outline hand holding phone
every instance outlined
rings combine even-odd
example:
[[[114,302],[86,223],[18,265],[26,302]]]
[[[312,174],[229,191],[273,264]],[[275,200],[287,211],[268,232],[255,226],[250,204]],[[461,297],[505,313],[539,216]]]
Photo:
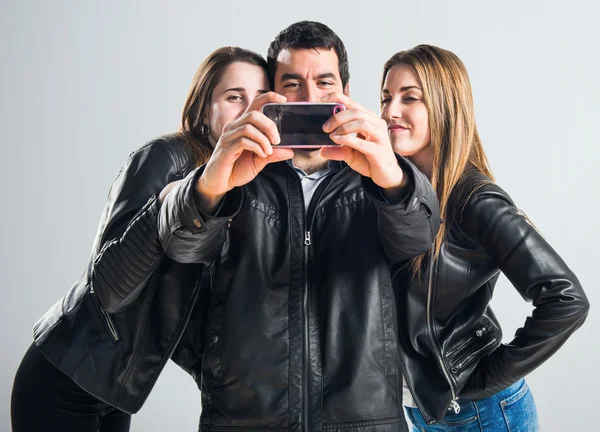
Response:
[[[326,159],[344,161],[355,171],[366,177],[370,177],[374,183],[384,189],[385,194],[392,202],[406,184],[407,180],[398,162],[389,138],[386,122],[375,113],[362,107],[347,96],[341,93],[330,93],[321,99],[326,102],[336,102],[344,105],[347,109],[330,119],[324,129],[340,147],[320,149],[320,155]]]
[[[199,206],[203,212],[210,214],[214,211],[225,194],[235,187],[244,185],[253,180],[260,171],[268,164],[293,158],[294,154],[291,149],[280,148],[276,145],[280,142],[276,126],[259,111],[265,103],[286,101],[285,97],[271,91],[255,98],[242,115],[224,127],[223,132],[216,144],[213,152],[196,184],[197,195]]]
[[[295,103],[269,103],[263,106],[262,111],[264,115],[272,120],[276,125],[280,135],[281,141],[277,147],[284,148],[307,148],[337,147],[341,146],[330,139],[329,134],[323,131],[323,126],[331,117],[346,109],[343,103],[313,103],[297,102]]]

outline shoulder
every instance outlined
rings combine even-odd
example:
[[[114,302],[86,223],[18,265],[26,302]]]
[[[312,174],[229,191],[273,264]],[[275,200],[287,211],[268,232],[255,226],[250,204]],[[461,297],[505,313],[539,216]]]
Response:
[[[501,216],[507,212],[519,212],[509,194],[492,180],[477,170],[469,170],[461,179],[452,194],[449,204],[451,208],[449,213],[452,224],[457,226],[472,237],[476,237]]]
[[[178,133],[162,135],[149,141],[131,153],[128,159],[128,164],[141,165],[154,164],[177,171],[184,171],[194,164],[192,146],[184,138],[182,134]]]
[[[465,210],[469,211],[476,210],[481,207],[483,202],[494,202],[498,201],[498,205],[504,205],[501,203],[514,207],[514,202],[508,193],[498,185],[490,180],[489,182],[476,185],[466,202],[465,206]]]

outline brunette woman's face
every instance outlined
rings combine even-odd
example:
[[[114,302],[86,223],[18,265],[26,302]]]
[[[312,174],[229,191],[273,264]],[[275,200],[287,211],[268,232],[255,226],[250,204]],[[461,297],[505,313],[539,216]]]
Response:
[[[252,64],[244,62],[235,62],[226,67],[219,83],[213,90],[210,103],[207,122],[210,129],[209,136],[209,140],[212,146],[215,146],[222,133],[224,126],[240,117],[252,101],[258,96],[269,91],[269,82],[265,71],[262,67]]]
[[[421,84],[414,70],[410,65],[394,65],[387,73],[384,83],[381,96],[381,118],[385,120],[388,126],[388,132],[392,146],[395,152],[406,157],[414,157],[425,151],[429,151],[430,135],[428,113],[423,97],[423,92]]]

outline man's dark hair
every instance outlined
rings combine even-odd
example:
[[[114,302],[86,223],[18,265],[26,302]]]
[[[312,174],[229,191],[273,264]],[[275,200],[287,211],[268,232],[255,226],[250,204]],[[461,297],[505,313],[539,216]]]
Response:
[[[313,21],[300,21],[289,26],[278,34],[271,44],[268,50],[267,58],[269,79],[274,84],[278,56],[281,51],[287,49],[311,49],[320,48],[329,50],[333,48],[338,58],[339,68],[339,72],[343,87],[345,87],[349,80],[349,69],[347,52],[343,43],[337,34],[327,26],[321,23]]]

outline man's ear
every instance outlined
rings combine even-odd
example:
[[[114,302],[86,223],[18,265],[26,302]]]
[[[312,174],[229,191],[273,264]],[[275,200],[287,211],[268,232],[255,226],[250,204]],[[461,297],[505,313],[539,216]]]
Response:
[[[344,88],[343,93],[346,96],[350,96],[350,85],[348,82]]]

